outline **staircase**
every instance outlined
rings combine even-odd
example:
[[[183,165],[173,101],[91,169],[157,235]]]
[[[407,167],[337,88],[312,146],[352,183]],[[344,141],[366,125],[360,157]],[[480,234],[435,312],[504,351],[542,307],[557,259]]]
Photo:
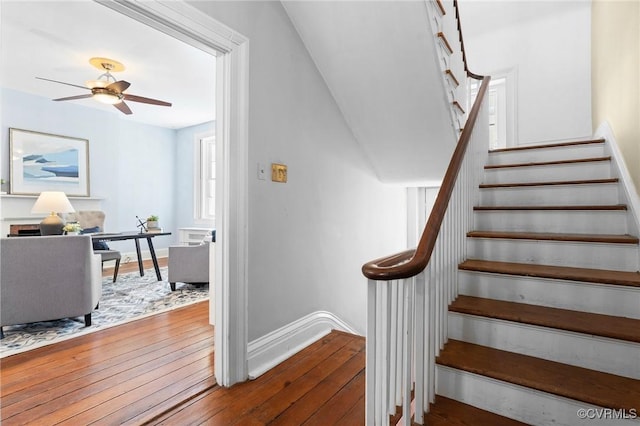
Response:
[[[467,234],[466,260],[458,265],[458,296],[449,307],[447,330],[448,341],[436,359],[436,398],[425,420],[425,424],[528,424],[549,425],[640,424],[640,299],[639,246],[635,222],[624,201],[622,183],[616,178],[603,139],[497,150],[490,152],[480,190],[479,203],[474,207],[473,230]]]

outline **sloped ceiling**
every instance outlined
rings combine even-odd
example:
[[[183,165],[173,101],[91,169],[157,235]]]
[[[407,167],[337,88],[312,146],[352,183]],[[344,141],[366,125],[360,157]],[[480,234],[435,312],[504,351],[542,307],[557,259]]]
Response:
[[[406,185],[437,183],[442,179],[456,140],[450,117],[424,1],[284,1],[283,6],[326,82],[353,133],[364,151],[381,181]]]

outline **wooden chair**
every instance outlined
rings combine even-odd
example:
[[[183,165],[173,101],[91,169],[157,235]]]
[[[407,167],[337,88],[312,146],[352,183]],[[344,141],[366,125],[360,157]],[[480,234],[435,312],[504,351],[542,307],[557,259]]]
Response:
[[[106,215],[103,211],[93,210],[87,210],[66,214],[64,218],[66,222],[77,222],[83,229],[82,233],[104,232],[104,224]],[[121,258],[121,254],[119,251],[110,249],[104,242],[94,241],[93,244],[94,253],[101,255],[102,264],[108,261],[115,261],[113,280],[114,283],[117,279]]]

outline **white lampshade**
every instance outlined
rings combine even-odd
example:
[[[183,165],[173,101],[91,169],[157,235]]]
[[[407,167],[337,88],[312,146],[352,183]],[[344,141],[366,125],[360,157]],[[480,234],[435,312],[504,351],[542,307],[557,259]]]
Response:
[[[46,191],[41,193],[31,210],[32,213],[50,213],[40,224],[40,229],[41,235],[57,235],[62,234],[62,230],[64,223],[57,213],[70,213],[75,211],[64,192],[58,191]]]
[[[65,193],[60,191],[46,191],[41,193],[32,208],[31,213],[70,213],[75,211]]]

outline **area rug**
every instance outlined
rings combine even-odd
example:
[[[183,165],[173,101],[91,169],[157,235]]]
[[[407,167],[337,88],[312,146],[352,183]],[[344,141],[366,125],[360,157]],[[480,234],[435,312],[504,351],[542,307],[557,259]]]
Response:
[[[84,324],[84,317],[71,318],[4,327],[5,338],[0,341],[0,358],[44,346],[151,315],[208,299],[209,295],[209,285],[197,286],[189,284],[177,283],[176,290],[172,292],[167,281],[167,267],[161,269],[162,281],[157,281],[155,272],[151,270],[145,271],[143,278],[137,273],[120,274],[114,284],[111,277],[103,278],[103,290],[98,309],[92,312],[92,325],[87,328]]]

